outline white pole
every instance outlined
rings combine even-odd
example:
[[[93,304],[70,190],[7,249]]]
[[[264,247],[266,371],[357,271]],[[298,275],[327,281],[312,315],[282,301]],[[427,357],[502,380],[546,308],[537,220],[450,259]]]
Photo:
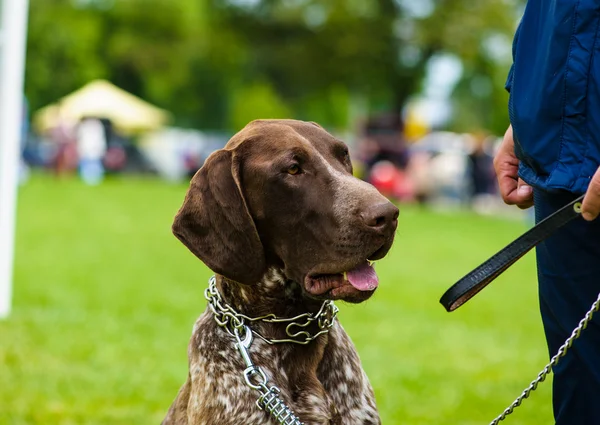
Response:
[[[22,116],[24,71],[28,0],[0,0],[1,13],[0,32],[0,318],[7,317],[11,311],[14,246],[14,234],[16,205],[20,152],[21,122]]]

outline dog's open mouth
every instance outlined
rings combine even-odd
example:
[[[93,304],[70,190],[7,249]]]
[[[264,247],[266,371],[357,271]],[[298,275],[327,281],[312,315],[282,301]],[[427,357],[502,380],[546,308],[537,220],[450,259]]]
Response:
[[[328,295],[332,298],[343,298],[346,294],[356,292],[372,292],[378,287],[379,281],[374,268],[374,263],[367,260],[347,271],[333,274],[318,274],[306,276],[306,289],[311,295],[316,296]]]

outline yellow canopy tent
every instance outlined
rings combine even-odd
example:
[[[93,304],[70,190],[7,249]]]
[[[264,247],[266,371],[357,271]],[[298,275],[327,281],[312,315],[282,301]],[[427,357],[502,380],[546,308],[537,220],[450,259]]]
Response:
[[[125,133],[129,134],[158,129],[166,124],[170,118],[170,114],[166,111],[155,106],[123,90],[104,80],[97,80],[89,83],[78,90],[64,97],[57,102],[40,109],[33,115],[33,124],[38,131],[44,132],[56,126],[60,120],[74,125],[82,118],[87,116],[110,119],[115,127]]]

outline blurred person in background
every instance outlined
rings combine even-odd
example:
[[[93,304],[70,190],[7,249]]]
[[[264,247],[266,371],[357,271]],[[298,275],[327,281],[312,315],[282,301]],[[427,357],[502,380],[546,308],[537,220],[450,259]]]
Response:
[[[52,161],[53,169],[57,177],[61,177],[67,174],[71,174],[77,167],[77,149],[73,125],[71,125],[64,118],[59,104],[55,111],[56,115],[56,125],[50,129],[49,137],[56,146],[56,150]]]
[[[88,117],[81,120],[77,129],[77,151],[79,159],[79,170],[82,180],[89,185],[96,185],[102,182],[104,175],[104,168],[103,159],[107,150],[107,137],[105,127],[100,119]]]
[[[470,182],[470,197],[471,203],[476,202],[478,198],[490,196],[495,193],[495,175],[493,165],[493,156],[488,152],[486,144],[486,137],[485,133],[479,132],[474,134],[474,142],[472,151],[467,155],[468,163],[468,171]]]
[[[362,136],[359,142],[359,155],[365,167],[363,178],[371,183],[381,192],[400,201],[407,201],[412,200],[414,192],[406,171],[409,158],[406,140],[404,136],[404,124],[400,114],[392,113],[383,113],[371,117],[366,121],[361,130]]]
[[[102,159],[102,163],[107,174],[108,173],[117,173],[121,172],[125,169],[127,161],[127,154],[125,150],[125,146],[128,142],[126,138],[121,135],[115,128],[111,120],[103,118],[99,120],[103,125],[106,143],[106,150]]]
[[[585,194],[582,210],[583,219],[573,220],[552,235],[536,249],[541,314],[550,355],[554,355],[586,313],[600,292],[600,220],[595,220],[600,210],[600,67],[596,37],[600,20],[599,6],[596,0],[565,1],[529,0],[514,39],[513,48],[513,64],[505,86],[510,93],[509,106],[510,124],[494,160],[501,195],[506,203],[525,208],[535,205],[536,222],[540,221],[580,195]],[[596,316],[565,356],[554,369],[553,396],[554,417],[557,425],[587,425],[600,424],[600,316]]]
[[[387,161],[393,164],[397,169],[404,169],[408,161],[408,154],[406,145],[406,141],[403,135],[403,123],[400,115],[393,113],[388,113],[370,117],[366,122],[362,131],[363,135],[359,143],[362,158],[365,164],[366,170],[365,170],[367,177],[374,165],[381,161]]]

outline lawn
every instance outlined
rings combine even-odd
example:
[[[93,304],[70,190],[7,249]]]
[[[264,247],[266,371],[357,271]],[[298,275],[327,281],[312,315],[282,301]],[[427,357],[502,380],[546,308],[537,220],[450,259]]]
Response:
[[[206,306],[202,292],[211,273],[170,234],[171,219],[182,201],[186,186],[141,179],[109,181],[99,187],[86,187],[75,180],[58,180],[38,175],[20,190],[19,198],[13,315],[0,323],[0,424],[18,425],[31,424],[159,424],[187,374],[186,348],[193,323]],[[522,221],[478,216],[468,212],[443,213],[402,206],[398,233],[394,248],[377,266],[381,284],[374,297],[362,305],[341,305],[340,320],[356,344],[375,391],[384,424],[433,425],[489,424],[537,374],[548,359],[537,309],[534,258],[530,253],[478,296],[456,312],[448,315],[438,302],[442,293],[456,280],[526,229]],[[550,383],[546,383],[504,423],[518,425],[551,423]]]

